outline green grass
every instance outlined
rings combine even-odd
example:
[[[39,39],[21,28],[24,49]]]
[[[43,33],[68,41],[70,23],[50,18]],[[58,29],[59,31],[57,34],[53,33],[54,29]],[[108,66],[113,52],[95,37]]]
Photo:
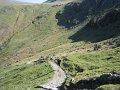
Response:
[[[14,28],[15,32],[15,34],[7,45],[0,54],[0,68],[1,66],[0,73],[0,90],[24,90],[28,89],[32,90],[36,89],[35,90],[37,89],[33,88],[47,81],[51,78],[52,78],[54,73],[50,65],[46,63],[39,65],[36,66],[32,65],[25,65],[13,66],[13,64],[17,62],[20,63],[21,61],[25,62],[27,61],[23,61],[27,58],[37,54],[43,51],[48,49],[53,48],[62,44],[67,43],[69,42],[68,38],[70,34],[71,33],[62,30],[62,33],[60,30],[58,25],[57,27],[57,19],[56,21],[55,16],[56,12],[62,7],[54,8],[52,8],[52,7],[48,5],[49,6],[13,6],[17,8],[15,8],[14,13],[18,13],[17,14],[15,18],[13,14],[14,19],[13,21],[8,19],[8,21],[7,21],[3,19],[9,17],[10,14],[7,12],[5,17],[3,16],[5,18],[0,17],[4,23],[5,22],[7,24],[12,24],[11,27],[13,28],[15,21],[20,10],[22,10],[22,12],[21,12],[18,20]],[[30,23],[35,19],[32,18],[36,18],[36,16],[44,16],[43,18],[39,20],[35,20],[35,22],[34,24]],[[50,14],[48,15],[44,15],[48,10],[49,8],[50,10]],[[28,28],[24,28],[29,24],[31,25],[27,27]],[[10,28],[11,32],[14,30]],[[7,68],[3,69],[1,69],[5,67]],[[38,56],[39,59],[40,54]],[[42,10],[40,9],[41,7],[42,9]],[[35,13],[32,12],[34,11]]]
[[[92,77],[96,75],[99,75],[103,73],[108,73],[115,70],[118,71],[120,71],[120,62],[119,64],[120,60],[119,61],[120,57],[120,48],[115,48],[117,49],[109,49],[97,51],[95,51],[79,54],[69,55],[66,60],[63,61],[62,66],[66,72],[69,72],[72,78],[75,78],[75,82],[73,83],[75,83],[80,80],[87,77],[87,78]]]
[[[64,28],[60,28],[57,24],[57,21],[55,17],[56,13],[57,12],[64,6],[53,7],[50,5],[39,5],[33,6],[35,5],[26,6],[28,5],[22,6],[17,5],[12,7],[17,7],[12,11],[20,12],[18,21],[15,24],[15,28],[14,26],[15,33],[11,40],[3,50],[0,56],[1,60],[0,59],[1,64],[0,66],[3,65],[8,62],[9,63],[15,63],[14,61],[18,60],[19,57],[19,60],[22,60],[26,58],[30,57],[39,53],[45,50],[47,50],[61,45],[64,44],[71,42],[72,41],[68,39],[69,36],[75,32],[73,31],[65,31],[65,29]],[[35,18],[38,16],[42,16],[42,18],[38,19]],[[10,15],[8,12],[8,14],[6,13],[7,16],[4,17],[6,17]],[[5,19],[4,22],[6,22]],[[34,23],[31,22],[34,21]],[[8,60],[9,57],[9,62]],[[40,9],[41,8],[43,9]],[[11,30],[12,32],[12,29]]]
[[[42,63],[44,64],[34,65],[24,65],[26,64],[20,65],[12,66],[8,68],[4,69],[0,69],[0,90],[24,90],[29,89],[31,90],[36,89],[34,87],[38,86],[43,83],[44,83],[50,79],[50,77],[51,79],[54,73],[51,66],[47,63]]]
[[[97,88],[96,90],[120,90],[120,85],[119,84],[115,85],[110,84],[108,85],[104,85]]]

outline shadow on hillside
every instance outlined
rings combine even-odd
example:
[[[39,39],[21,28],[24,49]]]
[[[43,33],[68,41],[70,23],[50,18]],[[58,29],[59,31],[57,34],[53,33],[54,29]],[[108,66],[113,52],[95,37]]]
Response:
[[[91,0],[91,2],[88,1],[90,0],[85,0],[81,2],[75,2],[69,3],[65,6],[63,10],[59,11],[56,15],[56,19],[58,19],[58,25],[63,26],[66,28],[69,28],[75,25],[77,25],[84,21],[88,18],[88,14],[89,16],[92,12],[93,7],[95,7],[96,3],[95,5],[95,0]]]
[[[112,38],[114,38],[120,35],[120,10],[114,10],[116,9],[109,11],[111,12],[106,13],[106,15],[100,18],[99,16],[94,17],[85,27],[80,30],[70,37],[68,38],[71,39],[74,41],[72,42],[81,41],[87,41],[85,42],[89,41],[95,43],[93,42],[97,42]]]
[[[115,7],[119,7],[120,5],[120,0],[108,0],[110,1],[104,0],[82,0],[78,2],[67,3],[69,4],[65,5],[64,9],[60,11],[56,14],[56,19],[58,19],[58,25],[63,26],[66,28],[68,28],[68,29],[75,25],[77,25],[81,23],[87,19],[88,18],[94,15],[97,15],[95,14],[102,12],[100,11],[104,11],[111,8]]]
[[[111,73],[100,75],[102,76],[98,76],[91,78],[81,80],[75,84],[74,83],[70,83],[70,85],[67,90],[85,90],[83,89],[88,90],[104,90],[102,89],[95,89],[102,85],[106,85],[111,84],[115,85],[116,84],[120,84],[120,78],[119,73],[114,72],[116,73],[113,74]],[[117,89],[112,89],[115,90]]]
[[[110,27],[110,25],[106,27],[97,29],[95,28],[91,28],[87,27],[87,26],[78,31],[73,35],[68,38],[74,41],[73,42],[81,41],[90,42],[94,43],[97,42],[105,40],[112,38],[114,38],[120,35],[120,23],[118,24],[117,24],[112,27]]]

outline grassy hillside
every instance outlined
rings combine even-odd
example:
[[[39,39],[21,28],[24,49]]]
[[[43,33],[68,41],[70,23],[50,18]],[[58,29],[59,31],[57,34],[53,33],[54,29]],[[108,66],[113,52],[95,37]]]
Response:
[[[70,55],[63,61],[62,66],[67,73],[72,77],[69,78],[74,78],[74,79],[73,83],[77,83],[80,80],[84,78],[93,77],[96,75],[99,75],[103,73],[107,73],[111,72],[115,70],[116,71],[120,71],[120,66],[119,68],[120,64],[119,62],[120,54],[120,48],[116,48],[116,49],[103,50],[97,51],[92,51],[85,53],[87,52],[80,54],[76,54]]]
[[[96,89],[97,90],[119,90],[120,86],[120,85],[115,85],[109,84],[111,85],[104,85]]]
[[[56,3],[52,4],[39,4],[41,5],[29,4],[31,5],[23,4],[1,5],[0,8],[0,72],[1,70],[0,77],[0,89],[4,90],[8,90],[8,88],[11,90],[18,89],[25,90],[29,88],[32,90],[34,89],[34,87],[46,81],[52,77],[53,73],[52,69],[47,63],[43,63],[39,65],[34,66],[33,64],[28,65],[24,64],[30,61],[34,61],[43,56],[48,56],[52,58],[58,57],[62,60],[61,67],[65,70],[69,77],[67,79],[66,84],[69,89],[71,83],[75,85],[76,84],[85,77],[86,78],[90,78],[96,75],[100,75],[104,73],[108,73],[115,70],[116,72],[120,71],[120,63],[119,65],[120,57],[120,47],[119,49],[120,43],[120,9],[119,0],[114,1],[114,0],[107,1],[103,0],[90,0],[92,1],[86,0],[82,1],[77,0],[70,3],[66,4],[66,2],[59,4]],[[71,82],[72,78],[74,80]],[[67,0],[65,1],[71,1]]]
[[[52,20],[51,20],[54,16],[51,14],[49,17],[49,13],[55,13],[51,11],[52,6],[51,8],[49,5],[45,6],[41,5],[42,6],[26,6],[22,5],[24,6],[12,6],[14,7],[18,7],[15,9],[17,9],[20,15],[17,18],[17,22],[15,22],[15,26],[12,27],[15,29],[8,30],[12,32],[13,32],[11,36],[9,32],[9,36],[10,35],[6,41],[5,40],[5,44],[8,44],[3,46],[5,46],[5,48],[3,48],[1,56],[4,58],[3,55],[4,53],[6,56],[13,55],[15,56],[12,56],[12,57],[16,56],[14,54],[20,53],[24,52],[26,55],[23,56],[19,56],[18,54],[18,57],[30,56],[30,55],[34,53],[40,51],[38,48],[43,49],[39,47],[41,42],[46,38],[50,36],[57,31],[57,30],[54,23],[54,19]],[[46,23],[48,19],[50,19],[48,23],[45,24],[45,21]],[[42,8],[42,10],[39,10],[39,8]],[[52,24],[54,26],[51,26],[51,22]],[[31,54],[29,55],[27,55],[27,54]],[[41,17],[43,18],[38,18]],[[44,43],[42,46],[43,47]],[[4,22],[6,22],[5,20]],[[37,50],[39,51],[35,51]],[[9,17],[9,14],[8,15]]]
[[[32,89],[32,90],[36,88],[33,88],[45,82],[49,79],[52,78],[54,72],[52,70],[51,66],[50,66],[46,63],[39,65],[35,65],[35,66],[31,64],[30,65],[22,64],[25,62],[26,58],[30,57],[41,51],[51,47],[45,46],[48,48],[43,48],[44,44],[45,43],[45,45],[48,41],[47,38],[50,38],[52,42],[52,40],[54,40],[56,36],[56,32],[59,36],[57,37],[59,37],[61,33],[57,33],[58,32],[55,25],[55,20],[53,17],[55,10],[59,10],[59,6],[57,9],[52,7],[50,6],[52,5],[34,5],[14,5],[12,6],[1,6],[1,11],[5,12],[5,16],[4,13],[1,13],[0,15],[1,23],[2,23],[6,24],[6,28],[3,24],[1,24],[1,27],[3,28],[5,27],[5,29],[4,29],[0,29],[4,31],[2,31],[1,30],[2,37],[1,35],[2,40],[1,41],[0,68],[1,66],[0,72],[1,70],[0,77],[0,89],[3,90],[14,90],[19,89],[21,90]],[[8,26],[12,28],[8,29],[10,30],[6,29],[7,25]],[[46,39],[46,41],[47,42],[41,43],[45,40],[43,39]],[[51,45],[55,45],[53,41]],[[39,57],[34,59],[37,60],[40,56],[39,54]],[[55,35],[52,37],[50,36],[53,35]],[[5,38],[3,40],[2,36],[3,37]],[[2,34],[2,32],[4,32],[4,34]],[[50,46],[53,47],[55,46]],[[49,18],[49,22],[48,20]],[[52,22],[52,26],[51,24]]]
[[[46,63],[44,63],[40,65],[25,65],[27,64],[17,65],[11,66],[7,68],[3,69],[0,69],[0,89],[3,90],[24,90],[28,89],[33,90],[37,90],[34,88],[38,86],[43,83],[44,83],[48,80],[49,80],[50,77],[51,79],[54,73],[50,65]]]
[[[56,12],[57,12],[65,5],[60,6],[48,5],[22,5],[4,6],[4,5],[0,7],[4,10],[2,11],[6,10],[5,15],[7,16],[4,16],[1,12],[1,23],[5,23],[7,25],[11,27],[9,30],[5,29],[4,30],[5,34],[2,34],[1,38],[3,35],[4,37],[4,41],[3,39],[1,40],[0,65],[1,69],[0,70],[5,72],[1,72],[0,75],[2,76],[0,80],[0,88],[4,90],[13,90],[17,89],[26,90],[26,88],[32,89],[33,90],[35,86],[39,85],[44,82],[45,82],[53,76],[52,68],[47,64],[43,64],[35,66],[30,64],[31,65],[22,64],[31,60],[33,61],[38,59],[41,55],[40,53],[45,50],[47,50],[61,45],[70,42],[70,40],[68,40],[69,35],[73,33],[71,32],[66,32],[64,28],[62,29],[58,26],[57,25],[57,21],[55,17]],[[5,74],[7,73],[11,73],[9,75]],[[37,54],[39,56],[33,56]],[[2,28],[4,26],[1,24]],[[31,75],[31,77],[28,76]],[[20,82],[17,81],[21,80],[20,81]],[[5,35],[6,34],[7,38]],[[18,65],[20,66],[15,66]]]

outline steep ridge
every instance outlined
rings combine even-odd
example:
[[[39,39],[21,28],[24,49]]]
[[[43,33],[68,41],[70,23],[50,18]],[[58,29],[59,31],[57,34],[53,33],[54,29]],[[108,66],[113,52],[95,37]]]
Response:
[[[71,38],[74,42],[79,41],[84,41],[82,40],[93,42],[98,42],[112,38],[118,38],[119,40],[120,32],[120,17],[119,19],[120,15],[120,10],[116,8],[117,9],[113,9],[103,14],[101,14],[94,16],[86,26],[70,37],[70,40]],[[89,33],[89,37],[88,35]]]
[[[58,19],[58,25],[65,26],[67,28],[69,28],[75,25],[77,25],[85,21],[86,19],[91,18],[95,16],[97,15],[95,14],[103,13],[110,10],[111,9],[117,7],[119,7],[120,1],[118,0],[108,0],[110,1],[106,0],[89,0],[91,1],[87,0],[80,0],[78,3],[77,1],[75,2],[69,3],[65,6],[63,10],[62,10],[56,14],[56,18]]]
[[[71,39],[74,41],[86,41],[95,42],[102,41],[108,39],[112,37],[116,37],[119,36],[119,17],[120,1],[118,0],[109,0],[111,1],[103,0],[90,0],[92,1],[86,0],[81,1],[77,2],[73,2],[66,5],[63,10],[59,11],[56,15],[56,17],[58,20],[58,25],[63,26],[69,29],[71,28],[75,28],[73,27],[78,26],[85,22],[89,23],[81,29],[75,34],[68,38]],[[104,37],[103,34],[106,34]],[[114,21],[114,26],[113,24]],[[114,28],[115,30],[112,29]],[[111,29],[113,30],[108,30]],[[99,31],[99,36],[98,34]],[[115,34],[116,32],[116,36]],[[89,37],[88,35],[89,33]]]

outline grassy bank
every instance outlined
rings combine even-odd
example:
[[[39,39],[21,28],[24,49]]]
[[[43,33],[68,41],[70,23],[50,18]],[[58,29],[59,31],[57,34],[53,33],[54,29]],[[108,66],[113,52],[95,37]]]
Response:
[[[71,79],[74,78],[74,83],[75,83],[80,80],[84,78],[88,78],[93,77],[97,75],[100,75],[104,73],[108,73],[112,71],[120,71],[120,65],[119,61],[120,55],[120,48],[115,48],[117,49],[109,49],[97,51],[95,51],[79,54],[70,55],[64,60],[63,61],[62,66],[67,73],[69,74]]]
[[[0,89],[3,90],[25,90],[29,89],[30,90],[34,90],[36,86],[38,86],[43,83],[44,83],[51,78],[52,78],[52,77],[54,73],[54,71],[53,71],[51,66],[47,63],[42,63],[44,64],[35,65],[31,65],[33,64],[29,65],[24,64],[22,65],[18,65],[12,66],[8,68],[2,69],[0,69]]]

